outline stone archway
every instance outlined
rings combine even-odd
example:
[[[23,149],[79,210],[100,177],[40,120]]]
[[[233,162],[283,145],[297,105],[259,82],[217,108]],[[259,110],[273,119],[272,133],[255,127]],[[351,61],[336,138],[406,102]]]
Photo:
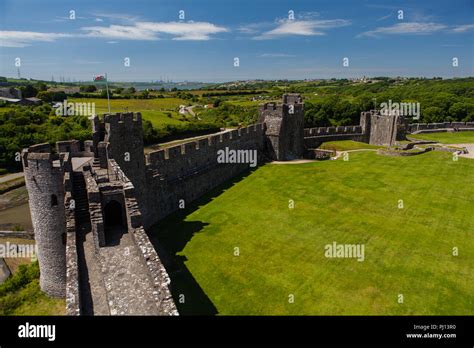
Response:
[[[127,233],[123,206],[118,200],[112,200],[107,203],[103,209],[104,224],[105,240],[105,244],[108,246],[118,245],[124,233]]]
[[[121,226],[123,226],[123,209],[121,204],[115,200],[110,200],[112,201],[108,202],[104,208],[104,218],[105,228]]]

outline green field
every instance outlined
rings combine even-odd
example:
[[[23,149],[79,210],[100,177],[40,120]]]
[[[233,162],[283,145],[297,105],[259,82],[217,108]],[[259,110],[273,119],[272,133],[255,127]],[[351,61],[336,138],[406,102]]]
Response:
[[[425,134],[417,134],[409,135],[409,138],[417,139],[422,140],[430,140],[438,142],[445,144],[455,144],[474,143],[474,131],[465,131],[463,132],[445,132]]]
[[[180,105],[187,105],[190,103],[185,100],[177,98],[156,98],[154,99],[111,99],[111,112],[133,112],[140,111],[144,119],[151,121],[154,127],[161,128],[169,124],[181,124],[189,118],[190,121],[194,117],[188,116],[186,118],[178,113],[178,109]],[[68,102],[87,103],[95,103],[95,110],[97,114],[108,113],[108,106],[107,99],[93,98],[69,98]],[[172,117],[167,117],[169,113]]]
[[[474,245],[473,184],[474,160],[461,158],[455,162],[448,153],[432,152],[413,157],[388,157],[369,152],[350,153],[349,161],[338,160],[286,165],[268,164],[260,167],[244,178],[217,190],[201,200],[184,215],[173,215],[153,228],[149,235],[170,255],[176,255],[170,272],[174,297],[185,294],[185,303],[177,303],[181,314],[269,315],[472,315],[474,311]],[[325,258],[324,247],[334,242],[342,244],[365,244],[365,260],[361,263],[352,258]],[[453,247],[459,248],[459,256],[452,256]],[[294,209],[288,209],[289,199],[295,201]],[[398,303],[398,295],[403,294],[404,303]],[[404,209],[398,209],[399,200],[403,200]],[[289,295],[294,295],[294,303],[289,303]],[[239,257],[233,254],[239,248]]]

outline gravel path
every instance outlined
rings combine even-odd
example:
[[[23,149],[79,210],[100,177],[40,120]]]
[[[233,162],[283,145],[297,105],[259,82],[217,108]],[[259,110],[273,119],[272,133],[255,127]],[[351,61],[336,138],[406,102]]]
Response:
[[[450,144],[448,145],[459,147],[465,147],[468,151],[468,153],[459,155],[461,157],[469,158],[474,159],[474,143],[470,143],[466,144]]]

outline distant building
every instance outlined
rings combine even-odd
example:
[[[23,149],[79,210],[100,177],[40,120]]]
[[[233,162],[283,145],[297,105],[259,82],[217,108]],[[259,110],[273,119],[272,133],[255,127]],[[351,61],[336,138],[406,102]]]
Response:
[[[55,88],[50,88],[49,87],[48,92],[63,92],[67,94],[72,94],[81,92],[80,91],[80,87],[53,87]]]
[[[0,88],[0,97],[12,99],[22,99],[22,95],[21,90],[11,87],[3,87],[5,88]]]
[[[42,102],[42,100],[38,98],[34,97],[29,97],[31,98],[25,98],[20,101],[20,104],[23,105],[40,105]]]
[[[0,100],[3,101],[7,103],[16,104],[20,104],[21,100],[22,99],[12,98],[0,97]]]
[[[25,105],[41,105],[42,101],[41,99],[35,97],[27,98],[13,98],[0,96],[0,100],[10,104]]]

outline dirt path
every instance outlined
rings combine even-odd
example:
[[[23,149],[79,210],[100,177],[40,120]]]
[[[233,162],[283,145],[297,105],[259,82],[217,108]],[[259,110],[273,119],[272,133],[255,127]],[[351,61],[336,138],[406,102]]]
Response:
[[[282,161],[275,161],[269,162],[272,164],[298,164],[315,162],[319,162],[319,160],[313,159],[296,159],[298,160]],[[335,157],[331,157],[331,160],[335,160],[339,158],[343,153],[368,151],[377,151],[377,149],[353,149],[355,150],[337,151],[336,150],[336,155]]]
[[[19,172],[17,173],[7,174],[3,176],[0,177],[0,183],[4,183],[14,179],[16,179],[24,176],[24,174],[23,172]]]
[[[299,160],[283,161],[272,161],[271,164],[276,164],[280,165],[281,164],[299,164],[306,163],[317,162],[317,160],[311,159],[297,159]]]

